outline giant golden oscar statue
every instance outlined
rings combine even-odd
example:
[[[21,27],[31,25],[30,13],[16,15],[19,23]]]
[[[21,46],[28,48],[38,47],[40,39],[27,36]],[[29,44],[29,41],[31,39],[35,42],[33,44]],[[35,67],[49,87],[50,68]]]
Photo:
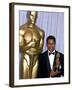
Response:
[[[44,37],[44,33],[42,29],[41,29],[37,26],[35,24],[37,17],[37,11],[28,11],[27,14],[27,23],[23,24],[25,25],[20,26],[19,35],[19,39],[20,37],[19,42],[19,47],[20,47],[23,54],[23,61],[22,66],[23,68],[22,73],[23,73],[21,78],[24,79],[36,78],[37,77],[38,63],[38,57],[42,50],[43,46]]]

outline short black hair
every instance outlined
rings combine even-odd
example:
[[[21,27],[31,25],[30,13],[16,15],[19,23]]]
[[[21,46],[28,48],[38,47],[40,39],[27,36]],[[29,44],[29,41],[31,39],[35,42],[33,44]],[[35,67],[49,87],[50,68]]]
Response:
[[[56,44],[56,38],[53,36],[51,35],[47,37],[46,42],[48,45],[48,40],[52,39]]]

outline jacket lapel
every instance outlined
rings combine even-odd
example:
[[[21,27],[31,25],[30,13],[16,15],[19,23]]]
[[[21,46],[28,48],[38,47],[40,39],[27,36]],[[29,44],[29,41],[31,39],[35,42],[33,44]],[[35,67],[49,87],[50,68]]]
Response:
[[[53,65],[53,69],[55,65],[56,57],[57,51],[55,51],[55,55]]]
[[[47,61],[46,59],[47,62],[47,65],[48,71],[51,71],[51,68],[49,59],[48,50],[46,53],[47,58],[46,56]]]

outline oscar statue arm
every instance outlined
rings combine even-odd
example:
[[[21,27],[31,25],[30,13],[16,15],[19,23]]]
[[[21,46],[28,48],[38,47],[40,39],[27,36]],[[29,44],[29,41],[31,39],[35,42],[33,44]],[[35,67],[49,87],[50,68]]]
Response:
[[[24,45],[23,49],[26,50],[30,49],[34,43],[35,42],[29,41],[31,42],[26,43],[26,45]]]
[[[44,32],[42,32],[44,31],[40,32],[40,37],[41,35],[39,47],[36,52],[33,53],[38,53],[36,54],[41,53],[43,47],[44,41]],[[28,42],[26,45],[25,44],[23,48],[25,51],[31,48],[35,43],[34,41],[32,41]]]
[[[30,49],[34,43],[34,42],[31,41],[27,43],[24,42],[24,31],[22,30],[20,30],[19,35],[19,43],[20,49],[21,51]]]
[[[19,46],[22,47],[23,47],[24,41],[23,42],[23,37],[24,33],[23,30],[19,30]]]
[[[40,38],[40,43],[38,51],[40,53],[42,51],[44,43],[44,35],[45,35],[43,31],[40,32],[41,40]]]

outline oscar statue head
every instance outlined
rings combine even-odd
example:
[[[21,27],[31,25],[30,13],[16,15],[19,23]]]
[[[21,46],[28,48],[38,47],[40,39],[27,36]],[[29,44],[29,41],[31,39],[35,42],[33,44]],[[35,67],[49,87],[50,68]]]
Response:
[[[34,25],[36,21],[37,15],[37,11],[28,11],[27,14],[27,19],[29,24],[33,24]]]

